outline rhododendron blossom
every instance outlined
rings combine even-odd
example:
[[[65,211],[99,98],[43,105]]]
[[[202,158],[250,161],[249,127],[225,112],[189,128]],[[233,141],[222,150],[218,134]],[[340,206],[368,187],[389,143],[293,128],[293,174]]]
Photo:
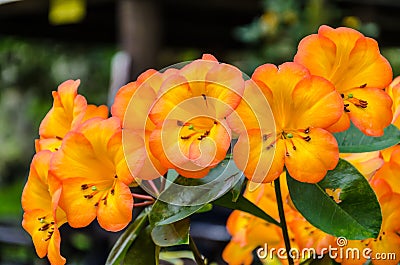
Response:
[[[53,105],[40,124],[39,137],[35,142],[36,150],[21,200],[24,213],[22,225],[31,237],[38,256],[47,257],[51,264],[62,265],[67,261],[60,255],[61,239],[59,227],[66,223],[74,228],[85,227],[95,221],[105,230],[114,232],[126,229],[111,251],[106,264],[131,264],[136,262],[136,252],[143,256],[145,264],[159,264],[167,247],[188,244],[197,264],[209,264],[190,235],[190,219],[192,215],[208,211],[215,206],[233,209],[225,227],[232,237],[221,257],[230,265],[252,265],[255,251],[263,264],[300,264],[312,262],[310,258],[323,257],[322,262],[335,260],[344,264],[362,264],[367,260],[327,256],[327,249],[337,246],[344,250],[370,248],[372,254],[391,253],[397,256],[389,261],[371,259],[372,265],[397,264],[400,260],[400,180],[400,160],[399,99],[400,78],[392,79],[392,69],[387,60],[381,55],[376,41],[352,29],[321,26],[317,34],[308,35],[300,42],[294,61],[277,66],[267,63],[257,66],[250,79],[235,66],[219,62],[211,54],[204,54],[201,59],[174,65],[159,71],[152,69],[143,72],[136,80],[121,87],[115,96],[109,117],[108,107],[91,105],[78,92],[79,80],[64,81],[53,94]],[[339,239],[344,239],[348,244],[339,245]],[[271,254],[267,248],[279,251]]]
[[[40,124],[39,131],[40,139],[36,140],[36,151],[45,150],[56,151],[61,145],[62,140],[66,134],[66,133],[75,128],[85,121],[91,118],[97,117],[108,118],[108,108],[104,105],[99,106],[91,105],[87,105],[86,99],[81,95],[77,94],[77,90],[81,80],[72,81],[74,80],[68,80],[59,85],[58,90],[53,92],[53,106]]]
[[[31,236],[37,252],[38,256],[42,258],[47,255],[50,262],[57,265],[66,263],[65,259],[61,256],[60,251],[61,236],[58,228],[67,221],[65,213],[58,205],[61,189],[61,185],[57,179],[49,173],[50,160],[52,156],[51,151],[45,150],[37,153],[34,157],[31,164],[29,176],[22,195],[22,205],[24,212],[24,216],[22,224],[24,228]]]
[[[294,58],[294,61],[303,65],[308,68],[311,74],[323,77],[332,82],[336,88],[337,92],[341,95],[344,107],[344,112],[338,122],[329,128],[333,132],[343,131],[349,128],[350,124],[350,120],[365,134],[373,136],[382,136],[384,128],[388,126],[392,120],[391,99],[383,89],[392,81],[392,70],[388,61],[380,54],[377,42],[374,39],[366,37],[359,32],[352,29],[343,27],[335,29],[324,25],[319,28],[318,34],[313,34],[306,37],[300,42],[297,53]]]
[[[145,131],[144,138],[149,152],[147,162],[157,160],[154,166],[160,174],[139,174],[137,178],[146,179],[152,179],[165,173],[165,169],[170,168],[174,169],[186,177],[198,178],[203,177],[224,158],[231,142],[230,130],[224,118],[230,114],[240,102],[244,87],[244,82],[241,72],[236,68],[229,65],[219,63],[213,56],[206,55],[201,59],[192,62],[179,69],[171,68],[161,73],[156,73],[148,78],[136,89],[126,110],[124,125],[124,129],[134,130],[141,126]],[[145,163],[144,171],[148,169]],[[146,113],[150,119],[148,121]],[[127,145],[131,144],[127,141]]]
[[[241,133],[239,140],[234,149],[233,156],[239,168],[243,170],[246,176],[254,182],[269,182],[279,177],[285,166],[292,177],[300,181],[314,183],[322,179],[328,170],[332,169],[336,166],[339,156],[336,139],[325,129],[338,120],[343,111],[340,97],[335,91],[331,83],[322,78],[310,75],[307,69],[297,63],[285,63],[278,67],[268,64],[258,67],[253,74],[252,78],[262,90],[270,105],[275,121],[276,131],[271,133],[259,131],[258,127],[247,122],[248,130]],[[239,107],[237,111],[242,120],[248,116],[251,109]],[[266,161],[273,158],[271,169],[265,168]],[[264,109],[264,105],[260,104],[252,107],[260,107]],[[247,94],[245,89],[245,97],[252,97]],[[271,150],[275,146],[275,154]]]
[[[76,131],[72,131],[67,134],[59,151],[55,153],[51,163],[51,170],[62,182],[63,188],[60,200],[61,207],[65,210],[69,224],[73,227],[81,227],[86,226],[96,218],[102,227],[111,231],[117,231],[122,229],[131,221],[132,215],[133,199],[129,187],[134,181],[125,160],[122,148],[122,134],[119,119],[114,117],[107,119],[91,119],[81,125]],[[143,163],[143,155],[140,140],[137,140],[137,153],[132,153],[136,158],[137,172]]]

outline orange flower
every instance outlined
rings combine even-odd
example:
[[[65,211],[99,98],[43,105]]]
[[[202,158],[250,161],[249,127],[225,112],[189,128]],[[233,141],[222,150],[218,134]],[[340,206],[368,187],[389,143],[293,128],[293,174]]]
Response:
[[[185,177],[198,178],[204,177],[212,167],[216,166],[225,157],[231,141],[231,135],[225,119],[239,104],[244,87],[244,82],[241,72],[235,67],[225,64],[218,63],[214,57],[208,55],[187,65],[180,70],[169,76],[162,84],[157,98],[149,114],[151,120],[156,126],[150,137],[149,147],[152,153],[165,168],[172,168]]]
[[[360,250],[360,258],[350,256],[342,259],[339,256],[336,260],[344,265],[363,265],[366,261],[366,257],[363,256],[362,253],[369,255],[373,265],[397,265],[400,261],[400,224],[399,220],[400,216],[400,194],[393,192],[383,179],[372,181],[372,186],[377,194],[380,202],[382,214],[382,224],[380,233],[376,239],[371,238],[363,240],[350,240],[344,248],[343,253],[347,253],[349,249],[354,249],[356,248]],[[383,259],[384,255],[387,257],[394,254],[394,257]]]
[[[123,144],[125,148],[124,150],[129,157],[129,150],[135,152],[136,150],[130,146],[131,144],[130,138],[132,137],[136,138],[138,134],[142,136],[143,147],[146,153],[144,164],[141,170],[136,177],[140,179],[148,180],[157,178],[165,174],[167,170],[153,155],[150,151],[149,144],[150,133],[154,130],[155,126],[152,121],[148,118],[148,114],[152,105],[156,99],[156,95],[160,88],[163,81],[176,70],[171,68],[162,74],[151,68],[140,75],[135,82],[132,82],[120,88],[115,98],[113,106],[111,108],[111,112],[114,117],[120,118],[123,128]],[[132,165],[128,160],[128,166]]]
[[[61,146],[61,142],[64,136],[71,130],[77,127],[81,123],[93,117],[101,117],[106,118],[108,115],[108,108],[104,105],[98,107],[94,105],[87,105],[86,99],[81,95],[77,95],[77,90],[81,80],[72,81],[74,80],[67,80],[58,87],[58,91],[53,91],[53,106],[40,124],[39,131],[40,139],[35,142],[37,152],[41,150],[48,150],[55,151]]]
[[[233,153],[236,164],[252,182],[271,182],[281,174],[285,165],[291,176],[299,181],[314,183],[320,181],[325,175],[327,171],[335,167],[339,158],[338,147],[335,138],[325,129],[337,121],[343,112],[340,96],[336,93],[331,83],[320,77],[310,75],[307,69],[297,63],[286,63],[277,67],[271,64],[262,65],[256,69],[252,77],[267,99],[275,119],[275,132],[265,131],[261,128],[257,128],[258,124],[253,124],[256,120],[248,118],[252,110],[242,106],[238,107],[237,112],[242,120],[247,120],[245,124],[247,131],[242,131]],[[268,107],[261,103],[252,105],[256,112],[260,113],[268,111]],[[253,91],[246,88],[243,98],[261,98],[249,94]],[[268,166],[273,157],[273,161],[270,170]]]
[[[392,70],[388,61],[380,54],[377,42],[373,39],[366,37],[359,32],[352,29],[343,27],[335,29],[324,25],[319,28],[318,34],[314,34],[306,37],[300,42],[294,61],[304,65],[310,70],[311,74],[326,78],[334,84],[337,91],[341,96],[343,101],[345,111],[338,122],[328,129],[333,132],[343,131],[349,128],[350,124],[350,120],[364,133],[371,136],[379,136],[383,135],[383,129],[389,125],[392,119],[392,115],[391,106],[392,102],[389,96],[382,90],[392,81]]]
[[[386,89],[386,91],[393,101],[393,104],[392,109],[393,115],[392,124],[393,124],[399,128],[400,128],[400,76],[397,76],[392,82]]]
[[[66,260],[60,255],[60,248],[61,238],[58,228],[66,222],[66,216],[63,210],[57,206],[61,190],[61,184],[50,174],[48,174],[50,160],[52,155],[50,151],[46,150],[37,153],[34,157],[31,164],[29,176],[22,195],[22,205],[24,212],[24,216],[22,224],[23,228],[31,235],[38,256],[42,258],[47,255],[51,264],[65,264]]]
[[[122,146],[120,121],[116,116],[105,120],[100,118],[88,120],[74,131],[69,132],[65,137],[60,150],[54,154],[51,165],[51,171],[62,181],[63,189],[60,200],[60,206],[65,210],[69,224],[73,227],[82,227],[87,225],[97,217],[100,226],[110,231],[117,231],[122,229],[131,221],[132,215],[133,199],[129,186],[133,181],[133,177],[129,171],[125,160]],[[127,160],[136,162],[136,170],[131,173],[136,174],[140,169],[143,163],[142,143],[140,137],[136,137],[136,152],[131,152],[131,157],[127,157]]]
[[[373,179],[382,179],[388,183],[392,187],[393,191],[400,194],[400,145],[397,145],[382,151],[383,155],[384,153],[385,162],[381,168],[377,171]]]

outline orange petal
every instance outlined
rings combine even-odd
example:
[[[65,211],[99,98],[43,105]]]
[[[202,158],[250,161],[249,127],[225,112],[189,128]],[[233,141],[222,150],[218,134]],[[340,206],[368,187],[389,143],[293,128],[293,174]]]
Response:
[[[60,205],[67,215],[67,219],[70,226],[75,228],[84,227],[90,224],[96,217],[96,210],[95,203],[98,201],[101,194],[99,194],[91,199],[90,200],[85,198],[81,188],[81,184],[88,183],[86,179],[80,178],[71,178],[63,181],[63,190],[60,199]],[[95,187],[99,187],[98,183]]]
[[[185,113],[189,111],[184,109],[179,108],[179,104],[184,101],[193,96],[192,95],[188,81],[185,77],[176,74],[171,76],[163,82],[160,91],[161,95],[154,104],[151,109],[149,116],[152,122],[156,125],[165,120],[172,110],[177,111],[176,109],[178,108]]]
[[[361,89],[354,89],[350,91],[354,98],[347,100],[350,101],[348,109],[350,111],[348,114],[351,120],[357,128],[367,135],[372,136],[383,136],[383,129],[391,123],[392,119],[392,111],[391,109],[392,101],[388,95],[384,91],[380,89],[370,88],[365,88]],[[358,107],[351,103],[351,100],[359,99],[369,102],[366,108]]]
[[[348,28],[340,28],[334,29],[324,25],[320,27],[318,33],[304,38],[300,43],[294,61],[307,67],[313,75],[317,75],[325,78],[332,82],[340,93],[344,93],[350,89],[357,87],[378,88],[384,88],[391,82],[392,76],[392,72],[391,67],[387,60],[380,54],[378,46],[375,40],[365,37],[358,31]]]
[[[400,171],[400,146],[396,146],[393,151],[391,155],[390,161],[385,163],[376,173],[374,177],[374,179],[382,179],[386,181],[390,186],[393,190],[395,192],[400,193],[400,177],[399,179]]]
[[[269,101],[274,117],[278,131],[288,126],[289,122],[295,120],[286,116],[297,112],[291,108],[293,108],[292,97],[292,93],[299,82],[304,78],[309,76],[308,70],[304,67],[295,63],[285,63],[277,67],[274,65],[268,64],[258,67],[252,75],[252,79],[264,90],[268,89],[271,91],[272,97]],[[263,93],[266,94],[268,100],[268,93]]]
[[[146,150],[144,141],[142,137],[142,132],[135,131],[127,129],[122,130],[122,140],[119,136],[115,135],[114,140],[110,140],[108,144],[108,149],[116,148],[115,162],[117,167],[117,176],[130,176],[138,177],[145,162],[146,156]],[[125,184],[129,184],[128,181],[133,181],[128,177],[124,182]],[[115,142],[115,144],[112,143]]]
[[[101,227],[109,231],[119,231],[123,229],[130,222],[132,218],[132,214],[133,200],[131,192],[128,186],[123,183],[116,180],[114,193],[111,191],[108,195],[106,200],[100,202],[97,211],[98,221]]]
[[[297,150],[293,149],[289,141],[290,140],[285,140],[287,156],[285,154],[285,164],[290,175],[297,180],[302,182],[315,183],[323,179],[328,170],[334,169],[338,162],[339,156],[337,143],[335,139],[331,134],[324,130],[319,128],[311,128],[308,135],[312,140],[306,141],[300,137],[292,137],[293,143]]]
[[[233,113],[227,117],[227,121],[231,129],[239,134],[247,130],[259,128],[262,130],[274,131],[275,129],[274,117],[273,117],[271,108],[268,101],[272,102],[272,93],[270,89],[266,87],[264,83],[259,82],[260,85],[256,85],[258,84],[252,80],[247,80],[245,83],[245,88],[244,92],[243,97],[240,103]]]
[[[263,135],[261,131],[256,129],[253,129],[241,134],[233,150],[233,156],[235,163],[239,169],[243,171],[246,177],[252,181],[257,183],[266,182],[270,182],[277,178],[283,170],[284,160],[283,158],[284,154],[284,150],[280,140],[276,144],[276,150],[274,147],[270,147],[271,143],[274,139],[274,137],[270,137],[269,139],[263,140]]]
[[[142,83],[151,78],[153,81],[154,77],[158,72],[153,69],[149,69],[141,74],[136,81],[128,83],[128,84],[120,88],[115,96],[113,104],[111,108],[111,112],[112,116],[118,117],[122,121],[124,121],[124,116],[132,97]]]
[[[108,107],[105,105],[96,106],[96,105],[91,104],[87,106],[84,117],[83,116],[82,122],[90,119],[99,117],[104,119],[108,118]]]
[[[58,150],[61,145],[62,141],[61,139],[53,138],[49,138],[47,139],[36,139],[35,142],[35,148],[36,152],[39,152],[44,150],[48,150],[52,152],[54,152]]]
[[[124,86],[119,89],[115,96],[113,105],[111,107],[111,112],[112,116],[117,117],[122,121],[124,120],[125,113],[127,109],[129,103],[133,95],[139,86],[139,82],[135,81],[137,82],[131,82]]]
[[[392,109],[393,114],[393,118],[392,123],[399,128],[400,128],[400,76],[397,76],[392,82],[386,89],[386,91],[391,98],[393,102]]]
[[[383,261],[374,260],[374,264],[391,264],[396,265],[400,260],[400,238],[399,233],[400,229],[400,225],[398,221],[400,217],[400,194],[396,193],[391,194],[387,194],[380,198],[380,202],[382,211],[383,221],[380,235],[378,236],[377,240],[372,241],[371,243],[373,251],[372,255],[375,255],[379,253],[395,253],[395,259],[391,260],[381,260]]]
[[[327,37],[326,37],[321,34],[312,34],[307,36],[301,40],[298,46],[298,50],[294,58],[294,62],[304,65],[310,70],[312,74],[318,76],[327,77],[333,71],[331,62],[335,62],[336,52],[337,47],[335,43]],[[326,26],[321,26],[320,29],[324,27]],[[319,59],[312,59],[316,57]]]
[[[202,60],[216,61],[217,63],[217,60],[213,55],[209,54],[203,54],[202,56]]]
[[[206,87],[206,93],[207,97],[216,99],[214,103],[216,112],[215,117],[219,118],[223,118],[227,116],[237,107],[241,100],[244,91],[245,85],[242,75],[242,72],[237,68],[227,64],[217,64],[207,73],[205,81],[207,82]]]
[[[189,153],[189,158],[197,165],[203,168],[216,165],[225,158],[226,154],[231,142],[230,131],[227,131],[227,127],[226,122],[223,121],[212,127],[209,136],[199,141],[195,140],[190,146]],[[221,124],[224,123],[224,125]]]
[[[79,79],[76,81],[68,80],[60,85],[57,92],[53,92],[53,96],[54,100],[52,109],[47,114],[41,123],[39,129],[40,136],[46,138],[63,138],[66,133],[80,122],[83,117],[87,104],[86,99],[82,96],[77,94],[77,89],[80,83]]]
[[[41,226],[37,219],[47,215],[50,212],[39,209],[35,209],[37,210],[28,211],[24,213],[22,225],[25,230],[32,236],[32,240],[34,244],[37,255],[41,258],[45,257],[47,253],[48,249],[49,242],[44,240],[47,236],[47,232],[45,231],[38,231]]]
[[[81,124],[76,130],[77,131],[82,133],[86,138],[90,140],[90,143],[95,151],[97,155],[102,153],[107,154],[107,149],[108,143],[113,136],[117,133],[122,134],[121,127],[119,118],[112,117],[107,119],[97,118],[91,119]]]
[[[375,176],[370,180],[370,184],[374,191],[378,199],[389,194],[393,194],[393,191],[389,184],[388,185],[387,181],[381,178],[376,178]]]
[[[400,238],[397,234],[391,233],[383,236],[381,240],[380,239],[378,243],[373,244],[373,250],[371,254],[370,253],[371,257],[378,257],[373,261],[372,265],[397,265],[400,261]],[[389,252],[391,256],[390,260],[389,258],[383,259],[384,255],[387,257]],[[376,259],[379,258],[381,259]]]
[[[115,173],[115,168],[114,161],[107,156],[107,148],[101,148],[100,152],[96,152],[91,143],[83,134],[76,132],[69,132],[64,139],[61,149],[53,155],[51,163],[51,173],[61,180],[63,185],[62,194],[60,200],[60,204],[67,214],[68,222],[74,227],[80,227],[88,225],[96,216],[95,207],[95,200],[101,195],[101,191],[97,193],[98,195],[91,199],[85,198],[81,185],[86,184],[95,185],[99,191],[107,190],[113,184]],[[103,139],[103,145],[106,144],[108,139]],[[100,138],[98,141],[101,142]]]
[[[122,135],[120,131],[117,131],[110,139],[107,146],[108,153],[113,161],[115,166],[115,173],[121,181],[127,185],[131,184],[133,180],[133,176],[136,176],[141,169],[144,162],[144,144],[140,136],[136,134],[136,135],[130,138],[129,145],[122,147]],[[130,163],[128,168],[128,163]]]
[[[56,228],[49,243],[48,250],[48,258],[51,264],[54,265],[63,265],[66,263],[66,259],[63,257],[62,257],[60,252],[61,238],[59,230]]]
[[[339,94],[335,90],[334,86],[328,81],[319,77],[314,76],[305,78],[300,81],[295,88],[292,94],[292,100],[294,105],[292,113],[288,114],[295,118],[293,128],[301,128],[314,127],[325,128],[336,122],[341,116],[343,112],[343,102]]]
[[[228,263],[231,265],[248,265],[252,264],[253,258],[253,253],[252,255],[253,249],[257,246],[250,245],[242,246],[236,242],[231,241],[228,244],[225,248],[222,254],[222,258]]]
[[[341,132],[347,130],[350,126],[350,118],[347,112],[343,112],[341,116],[337,122],[325,129],[332,133]]]
[[[209,167],[207,168],[206,168],[198,170],[187,170],[179,168],[175,168],[176,171],[181,175],[188,178],[202,178],[206,176],[209,172],[212,169]],[[185,166],[182,168],[190,168],[194,165],[190,164],[189,166]]]
[[[24,228],[32,237],[35,248],[37,255],[41,258],[45,257],[47,254],[50,261],[54,264],[65,264],[65,259],[61,256],[60,251],[60,242],[61,240],[57,224],[51,225],[50,224],[49,228],[42,231],[41,228],[46,224],[40,223],[39,219],[46,217],[45,221],[49,224],[55,220],[51,218],[49,220],[49,213],[39,209],[24,213],[24,218],[22,224]],[[53,232],[49,239],[49,231],[53,231]]]
[[[76,132],[69,132],[65,138],[61,149],[54,154],[51,165],[51,172],[63,182],[65,180],[76,177],[82,178],[86,178],[93,181],[95,180],[99,181],[113,179],[115,174],[115,168],[112,160],[109,159],[106,152],[102,153],[96,153],[94,148],[91,143],[83,134]]]
[[[364,175],[367,179],[370,179],[375,173],[383,164],[384,162],[382,158],[381,159],[379,150],[374,152],[360,153],[352,153],[340,154],[341,158],[346,160],[356,167],[358,171]]]
[[[145,148],[143,156],[145,159],[142,167],[139,172],[134,176],[136,176],[140,179],[147,180],[155,179],[160,177],[164,175],[167,171],[167,167],[166,169],[161,163],[153,154],[150,150],[149,141],[151,133],[151,131],[146,131],[145,134]],[[135,148],[133,147],[132,146],[132,150],[126,148],[126,145],[124,150],[126,154],[128,163],[131,159],[129,157],[129,153],[135,152]],[[128,147],[131,147],[130,143]],[[128,165],[131,167],[131,164]],[[126,133],[126,131],[123,132]]]
[[[183,147],[181,144],[182,140],[180,139],[179,134],[181,127],[178,125],[176,120],[166,120],[160,129],[158,126],[151,134],[149,141],[149,146],[152,153],[160,162],[164,167],[168,168],[172,168],[175,166],[180,167],[184,165],[189,160],[188,156],[189,152],[184,152]]]
[[[49,192],[48,181],[48,175],[49,165],[52,154],[50,151],[45,150],[38,153],[33,157],[27,182],[25,186],[23,191],[21,200],[24,211],[28,211],[37,209],[41,209],[48,212],[52,212],[51,200],[51,196]]]

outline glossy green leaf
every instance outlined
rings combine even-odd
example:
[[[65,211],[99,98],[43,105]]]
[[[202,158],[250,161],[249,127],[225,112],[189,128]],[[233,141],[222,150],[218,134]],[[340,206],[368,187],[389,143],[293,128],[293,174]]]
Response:
[[[190,223],[188,218],[171,224],[163,225],[154,227],[151,233],[151,236],[155,244],[161,247],[165,247],[185,244],[189,244],[189,233]]]
[[[368,152],[380,150],[384,149],[397,144],[400,142],[400,131],[397,127],[393,125],[389,125],[384,131],[384,135],[380,137],[375,137],[367,136],[352,124],[351,124],[350,128],[346,131],[334,134],[339,146],[339,151],[342,153],[355,153]]]
[[[266,221],[277,225],[280,226],[280,223],[277,221],[272,217],[266,213],[256,205],[241,195],[238,198],[236,202],[232,202],[232,194],[228,193],[223,196],[215,201],[214,202],[215,205],[217,205],[231,209],[236,210],[240,210],[244,212],[246,212],[263,219]]]
[[[149,218],[152,226],[171,224],[183,219],[197,212],[210,202],[221,196],[233,188],[242,177],[242,173],[236,166],[232,160],[224,160],[218,165],[210,171],[210,172],[206,177],[199,179],[193,179],[180,176],[176,177],[174,183],[169,185],[168,188],[161,193],[158,199],[153,205]]]
[[[237,168],[233,160],[224,160],[214,168],[203,178],[197,179],[180,176],[175,176],[172,171],[168,173],[168,179],[170,175],[176,178],[173,184],[169,183],[166,187],[168,187],[162,192],[158,198],[158,200],[181,206],[188,206],[203,205],[212,201],[221,196],[233,188],[242,177],[243,173]]]
[[[127,229],[123,232],[114,245],[107,258],[106,265],[113,265],[120,264],[122,260],[123,260],[128,249],[138,236],[140,232],[146,224],[149,212],[150,212],[149,208],[145,208],[141,214],[137,217],[133,223],[129,225]]]
[[[125,265],[129,265],[133,264],[138,265],[159,265],[159,253],[160,249],[153,241],[151,235],[152,227],[148,226],[140,232],[137,238],[130,247],[125,256],[123,263]]]
[[[300,182],[294,179],[287,174],[287,181],[291,198],[294,204],[299,211],[311,224],[327,233],[338,237],[343,236],[350,240],[357,240],[367,238],[373,238],[377,236],[380,230],[382,219],[379,203],[375,194],[368,182],[351,164],[344,160],[340,160],[337,166],[334,170],[328,172],[325,178],[318,183],[312,184]]]
[[[195,213],[204,206],[203,205],[189,206],[180,206],[169,204],[165,202],[157,200],[153,205],[151,212],[149,216],[150,223],[154,226],[164,225],[174,223],[187,217]]]

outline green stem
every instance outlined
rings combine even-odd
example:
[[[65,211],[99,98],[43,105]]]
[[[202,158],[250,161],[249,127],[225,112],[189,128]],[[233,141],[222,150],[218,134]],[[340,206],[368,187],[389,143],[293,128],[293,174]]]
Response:
[[[198,265],[207,265],[207,260],[199,251],[191,235],[189,235],[189,246],[193,253],[195,260]]]
[[[289,256],[290,250],[291,249],[287,226],[285,216],[283,205],[281,190],[280,183],[280,179],[278,176],[278,178],[274,180],[275,191],[277,203],[278,205],[278,209],[280,220],[281,227],[285,245],[287,255],[288,263],[289,265],[293,265],[294,264],[293,259]]]

